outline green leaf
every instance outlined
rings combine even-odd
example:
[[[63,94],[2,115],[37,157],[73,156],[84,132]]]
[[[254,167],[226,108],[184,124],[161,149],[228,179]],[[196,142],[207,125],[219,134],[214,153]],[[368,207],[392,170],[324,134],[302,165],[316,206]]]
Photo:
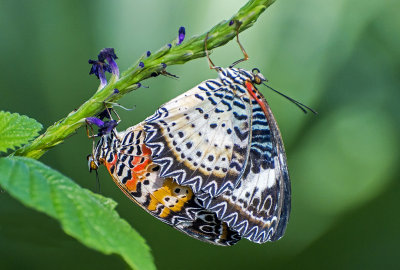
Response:
[[[117,203],[80,187],[71,180],[58,172],[35,160],[22,157],[12,157],[10,158],[0,158],[0,186],[24,204],[57,219],[61,224],[64,231],[89,247],[107,254],[116,253],[122,256],[127,263],[134,269],[155,269],[150,251],[144,240],[125,220],[121,219],[114,209]]]
[[[38,132],[42,129],[42,125],[35,120],[26,116],[22,116],[17,113],[13,113],[2,111],[0,111],[0,152],[7,152],[7,148],[13,150],[13,149],[27,143],[38,135]]]

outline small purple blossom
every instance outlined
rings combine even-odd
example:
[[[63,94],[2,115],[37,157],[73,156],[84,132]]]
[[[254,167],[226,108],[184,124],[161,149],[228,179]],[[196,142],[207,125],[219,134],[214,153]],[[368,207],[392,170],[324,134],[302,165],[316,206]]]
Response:
[[[180,45],[182,43],[185,37],[185,29],[183,26],[179,28],[178,35],[178,42],[175,44]]]
[[[149,51],[146,52],[147,57],[149,57],[151,54],[151,52]]]
[[[229,22],[229,26],[232,26],[234,24],[234,20],[232,20]]]
[[[98,118],[96,117],[87,117],[86,120],[87,123],[91,125],[93,125],[93,124],[99,127],[99,128],[103,126],[104,124],[104,122]]]
[[[114,90],[114,94],[118,94],[120,91],[119,90],[115,88]]]
[[[144,68],[144,63],[142,62],[140,62],[138,66],[141,68]]]
[[[89,64],[93,65],[92,66],[89,74],[95,74],[100,80],[100,88],[102,88],[107,84],[107,80],[104,72],[108,72],[114,74],[118,79],[119,75],[119,69],[115,61],[113,60],[117,59],[117,56],[116,56],[113,48],[104,48],[106,49],[102,49],[98,55],[98,60],[89,60]]]
[[[108,134],[118,125],[118,122],[115,120],[105,121],[105,122],[98,118],[96,117],[88,117],[85,122],[91,125],[95,124],[94,125],[98,126],[98,135],[100,136]],[[100,112],[99,116],[101,118],[109,117],[107,109],[101,113]]]
[[[119,58],[115,55],[114,48],[105,48],[101,50],[98,56],[99,61],[103,62],[106,61],[107,61],[111,69],[110,73],[112,73],[118,77],[119,77],[119,69],[117,64],[114,60]]]
[[[102,120],[105,118],[110,118],[110,113],[108,109],[106,109],[104,110],[96,116],[98,117],[98,118]]]
[[[115,60],[113,59],[118,59],[118,58],[115,53],[114,48],[103,48],[98,55],[98,60],[104,62],[106,60],[108,61],[109,58]]]
[[[99,126],[98,135],[100,136],[108,134],[118,125],[118,122],[115,120],[109,120],[111,121],[106,121],[100,128]]]
[[[162,68],[165,69],[167,66],[167,64],[163,63],[161,63]]]
[[[170,49],[172,46],[169,42],[167,45]]]
[[[100,81],[101,88],[105,86],[107,84],[107,80],[105,76],[105,73],[106,71],[111,72],[111,69],[109,65],[99,60],[89,60],[88,63],[92,65],[89,75],[91,74],[95,74]]]

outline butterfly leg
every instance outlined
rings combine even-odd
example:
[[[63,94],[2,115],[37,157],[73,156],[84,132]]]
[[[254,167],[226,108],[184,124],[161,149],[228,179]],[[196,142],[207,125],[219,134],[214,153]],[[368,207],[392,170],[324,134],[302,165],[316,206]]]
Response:
[[[228,67],[230,67],[231,68],[236,65],[240,63],[249,59],[249,57],[247,53],[244,48],[240,42],[239,37],[239,30],[242,23],[241,21],[236,20],[234,21],[236,28],[236,37],[237,43],[238,43],[241,50],[244,56],[243,58],[236,61]]]
[[[89,139],[92,138],[98,137],[98,135],[94,133],[94,131],[92,125],[86,121],[86,132]],[[90,128],[90,132],[89,130]],[[91,131],[91,135],[90,133]]]
[[[212,61],[209,56],[209,53],[207,47],[207,39],[208,41],[209,32],[207,32],[204,42],[206,56],[209,64],[209,68],[212,69],[217,69],[217,68]]]

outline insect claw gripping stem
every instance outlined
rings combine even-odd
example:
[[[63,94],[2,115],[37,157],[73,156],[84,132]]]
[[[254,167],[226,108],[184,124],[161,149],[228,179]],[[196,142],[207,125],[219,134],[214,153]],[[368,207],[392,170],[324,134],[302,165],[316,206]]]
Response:
[[[244,48],[240,42],[239,37],[239,31],[240,27],[242,24],[243,23],[237,20],[234,20],[230,21],[229,25],[235,25],[236,35],[236,40],[244,56],[243,58],[236,61],[228,67],[231,68],[240,63],[249,59],[249,57],[247,53]],[[215,66],[209,56],[209,52],[207,48],[207,42],[209,38],[209,32],[207,32],[204,42],[206,56],[209,64],[210,69],[214,69],[218,70],[220,68],[216,66]]]

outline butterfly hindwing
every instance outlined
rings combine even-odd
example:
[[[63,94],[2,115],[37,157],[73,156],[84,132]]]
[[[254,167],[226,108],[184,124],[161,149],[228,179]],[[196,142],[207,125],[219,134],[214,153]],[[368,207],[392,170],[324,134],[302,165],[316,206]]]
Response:
[[[216,214],[203,208],[196,199],[190,187],[178,185],[172,178],[163,178],[159,176],[159,172],[160,166],[152,162],[150,149],[143,144],[145,133],[141,124],[130,128],[124,132],[116,133],[115,136],[111,134],[102,138],[98,145],[100,155],[98,158],[104,163],[111,175],[114,181],[129,198],[158,219],[191,236],[200,240],[219,245],[233,245],[242,238],[239,235],[228,227],[226,223],[217,218]]]
[[[231,228],[235,230],[243,237],[255,242],[262,243],[268,241],[274,241],[279,239],[283,234],[286,226],[290,208],[290,184],[287,169],[286,158],[279,130],[267,103],[264,98],[263,100],[269,109],[266,117],[259,105],[253,100],[251,148],[247,165],[240,184],[232,191],[228,191],[220,196],[212,197],[207,194],[198,195],[205,207],[217,213],[217,216],[228,224]]]

